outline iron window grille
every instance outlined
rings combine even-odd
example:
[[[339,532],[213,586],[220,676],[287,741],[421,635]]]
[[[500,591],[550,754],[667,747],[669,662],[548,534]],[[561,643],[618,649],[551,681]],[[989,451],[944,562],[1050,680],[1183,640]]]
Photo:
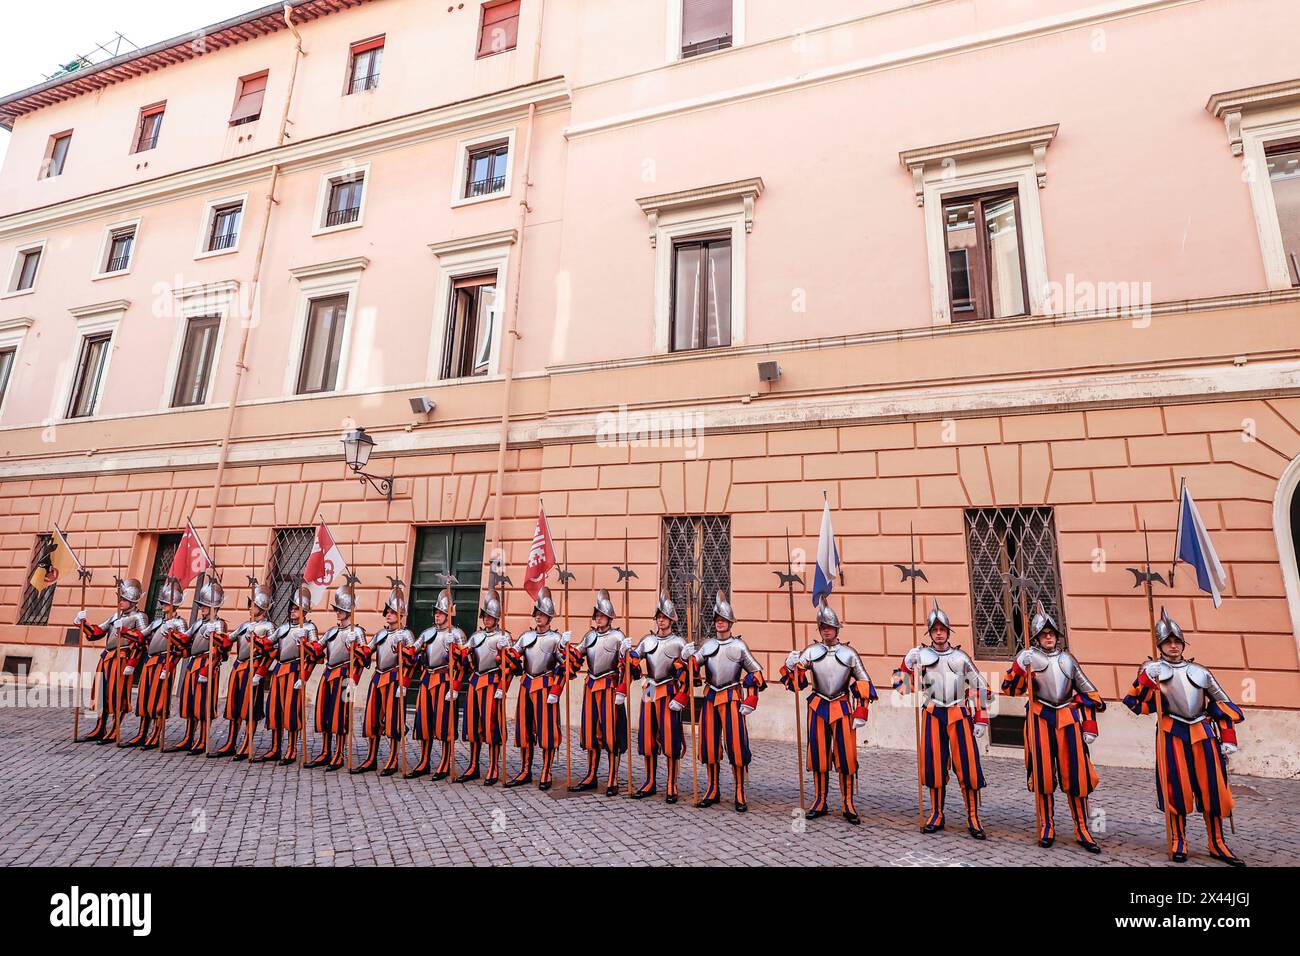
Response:
[[[242,215],[242,204],[235,204],[216,208],[213,212],[207,251],[217,251],[232,248],[237,242]]]
[[[129,266],[135,238],[134,228],[114,233],[111,238],[107,262],[104,272],[111,273],[125,270]]]
[[[313,546],[315,531],[314,527],[276,528],[268,567],[268,584],[273,588],[273,602],[269,617],[276,625],[288,622],[290,608],[295,591],[303,582],[303,572]]]
[[[38,626],[47,624],[55,593],[57,589],[57,584],[50,586],[39,592],[31,585],[30,580],[38,567],[49,565],[49,556],[53,546],[53,535],[47,533],[37,534],[24,586],[17,625]]]
[[[506,171],[508,156],[508,143],[499,143],[470,150],[468,159],[465,198],[472,198],[494,194],[504,190],[506,182]]]
[[[178,533],[164,533],[157,535],[155,555],[151,571],[145,609],[147,617],[152,620],[158,616],[159,608],[159,592],[167,577],[179,546],[182,535]]]
[[[663,519],[660,566],[664,569],[665,579],[660,586],[667,590],[678,611],[678,619],[673,626],[674,633],[698,645],[714,635],[711,613],[716,593],[720,590],[731,595],[731,535],[730,516],[722,515],[700,516],[667,516]],[[687,634],[687,606],[693,606],[693,634]]]

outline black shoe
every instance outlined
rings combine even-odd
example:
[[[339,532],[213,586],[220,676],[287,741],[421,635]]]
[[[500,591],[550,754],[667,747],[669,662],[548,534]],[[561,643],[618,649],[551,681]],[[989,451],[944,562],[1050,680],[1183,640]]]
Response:
[[[1187,855],[1184,853],[1175,853],[1171,855],[1171,861],[1175,863],[1184,863],[1187,859]]]
[[[940,824],[927,823],[922,827],[921,832],[925,834],[932,834],[941,831],[945,828],[945,824],[941,822]]]
[[[850,811],[843,811],[842,815],[847,822],[853,825],[860,825],[860,817],[857,813]]]
[[[529,774],[524,776],[513,778],[503,784],[503,788],[512,788],[532,783],[532,775]]]
[[[234,751],[224,750],[218,750],[206,754],[210,758],[222,758],[231,756]]]
[[[968,826],[968,831],[972,837],[977,840],[982,841],[986,839],[986,834],[981,828],[977,828],[972,826]]]
[[[455,778],[455,783],[464,783],[470,781],[479,779],[480,775],[479,771],[476,770],[472,772],[468,771]]]
[[[233,756],[233,760],[237,762],[249,759],[248,758],[248,755],[243,753],[237,753]]]
[[[369,763],[361,766],[352,768],[349,772],[351,774],[357,774],[370,773],[374,772],[377,767],[377,763]]]
[[[1044,838],[1039,841],[1038,845],[1042,848],[1050,848],[1054,842],[1054,838]]]
[[[328,757],[324,755],[320,756],[320,757],[307,761],[305,765],[308,768],[314,768],[326,765],[328,761]]]
[[[805,819],[808,820],[817,819],[826,815],[828,811],[824,808],[820,809],[816,809],[808,810],[805,814]]]
[[[669,805],[675,805],[678,801],[678,796],[675,794],[669,794],[665,799],[665,803]]]
[[[196,747],[192,748],[188,751],[188,755],[203,755],[207,752],[204,747]]]
[[[581,783],[569,787],[569,792],[584,792],[596,789],[597,783],[594,780],[589,782],[579,782]]]
[[[747,812],[748,807],[746,802],[740,801],[735,802],[735,811],[738,813],[743,813]]]
[[[607,786],[605,793],[606,796],[609,797],[617,796],[620,791],[617,785]]]
[[[637,800],[643,799],[647,797],[655,795],[657,792],[657,788],[652,788],[648,790],[643,789],[635,791],[630,795],[632,799]]]
[[[344,768],[345,765],[341,763],[331,763],[325,766],[325,772],[332,772],[337,771]]]
[[[545,792],[551,790],[554,783],[550,780],[546,780],[538,783],[538,790],[541,792]]]
[[[1100,846],[1094,842],[1083,840],[1077,840],[1076,842],[1089,853],[1100,854],[1101,850]]]
[[[437,781],[442,780],[446,778],[450,775],[448,771],[439,771],[432,774],[432,780]]]
[[[287,756],[282,758],[278,761],[280,765],[286,766],[294,764],[298,762],[298,758],[294,756]]]
[[[483,779],[483,787],[491,787],[496,785],[499,781],[499,776],[491,776]]]
[[[124,748],[129,748],[140,747],[143,743],[143,738],[137,737],[129,740],[121,745]]]
[[[708,808],[720,802],[718,797],[710,798],[706,797],[701,799],[693,805],[697,808]]]
[[[427,767],[423,769],[417,769],[410,771],[403,775],[404,779],[413,779],[425,776],[431,773]]]
[[[400,766],[395,765],[391,766],[385,766],[380,772],[380,776],[387,777],[391,776],[398,772]]]
[[[253,762],[279,762],[282,758],[281,753],[278,751],[263,754],[256,758]]]
[[[1210,856],[1214,859],[1218,860],[1232,867],[1243,867],[1247,866],[1246,862],[1230,854],[1226,855],[1211,851]]]

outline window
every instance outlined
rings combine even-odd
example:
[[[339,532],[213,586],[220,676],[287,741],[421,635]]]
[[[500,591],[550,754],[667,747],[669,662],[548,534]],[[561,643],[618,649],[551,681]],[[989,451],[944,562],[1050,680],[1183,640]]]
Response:
[[[305,394],[330,391],[336,388],[344,328],[349,300],[346,294],[311,300],[309,304],[302,355],[298,376],[296,393]]]
[[[24,291],[31,290],[34,286],[43,251],[43,246],[18,251],[14,280],[11,291]]]
[[[115,274],[127,271],[130,267],[137,227],[132,225],[110,229],[106,246],[106,253],[101,270],[101,275]]]
[[[67,418],[85,417],[94,414],[98,401],[112,341],[112,332],[98,332],[84,337],[73,383],[73,387],[66,414]]]
[[[195,316],[187,319],[175,386],[171,401],[172,408],[199,405],[205,402],[214,359],[221,321],[219,316]]]
[[[972,632],[976,658],[1010,660],[1025,644],[1025,614],[1032,615],[1035,604],[1040,600],[1065,633],[1065,625],[1059,566],[1059,555],[1053,510],[1049,507],[1025,507],[1021,508],[979,508],[966,510],[965,517],[972,604]],[[1029,582],[1023,593],[1011,591],[1007,574],[1027,578]]]
[[[1296,141],[1272,144],[1266,147],[1265,154],[1271,188],[1283,245],[1283,251],[1292,284],[1300,287],[1300,140]]]
[[[67,155],[72,137],[72,131],[51,136],[43,165],[41,178],[53,178],[61,175],[64,170]]]
[[[354,44],[351,49],[348,87],[347,94],[353,94],[373,89],[378,86],[385,41],[384,36]]]
[[[205,251],[210,252],[226,251],[234,248],[237,243],[242,216],[243,201],[212,207]]]
[[[233,126],[254,122],[260,118],[269,72],[263,72],[239,79],[237,96],[229,122]]]
[[[332,181],[330,185],[324,227],[329,228],[357,222],[360,216],[362,198],[364,186],[364,177],[359,176]]]
[[[470,198],[485,196],[503,191],[506,184],[509,150],[508,143],[500,142],[471,149],[469,153],[464,196]]]
[[[493,274],[453,279],[450,310],[441,376],[445,379],[484,375],[488,374],[493,340],[497,295],[497,275]]]
[[[681,0],[681,54],[683,58],[729,48],[733,45],[733,0]]]
[[[2,407],[12,373],[13,367],[16,357],[16,347],[0,348],[0,407]]]
[[[268,566],[268,583],[273,591],[273,603],[268,617],[279,625],[287,622],[293,595],[298,587],[303,583],[303,572],[315,541],[315,529],[311,527],[276,528]]]
[[[520,0],[505,0],[505,2],[486,4],[482,7],[482,15],[477,56],[479,58],[516,49],[520,12]]]
[[[21,626],[46,626],[58,584],[51,585],[39,592],[31,585],[30,580],[37,568],[42,566],[49,567],[49,554],[53,547],[53,536],[49,534],[37,534],[28,570],[23,586],[23,594],[17,624]]]
[[[952,318],[956,320],[1002,318],[1027,314],[1028,292],[1026,284],[1017,193],[1013,190],[945,200],[943,207]]]
[[[154,149],[157,145],[165,110],[165,103],[143,108],[140,112],[133,151],[137,153]]]
[[[470,634],[477,628],[476,615],[484,562],[485,527],[481,525],[464,526],[429,526],[416,528],[415,552],[411,571],[410,610],[407,626],[416,634],[433,624],[433,609],[439,593],[446,586],[440,576],[448,571],[458,580],[457,584],[451,585],[456,612],[454,623]]]
[[[731,594],[731,542],[730,517],[723,515],[704,516],[668,516],[663,519],[660,564],[665,570],[666,585],[671,598],[679,610],[678,620],[673,626],[674,633],[694,641],[697,645],[714,635],[710,613],[717,590]],[[694,608],[695,634],[687,636],[685,610],[689,602]],[[690,589],[692,580],[696,586]]]
[[[731,342],[731,238],[727,236],[676,241],[673,247],[672,327],[670,332],[673,352],[730,346]]]
[[[155,554],[148,583],[148,588],[144,610],[147,617],[152,621],[157,617],[159,610],[158,595],[167,578],[182,536],[180,533],[163,533],[156,536]]]

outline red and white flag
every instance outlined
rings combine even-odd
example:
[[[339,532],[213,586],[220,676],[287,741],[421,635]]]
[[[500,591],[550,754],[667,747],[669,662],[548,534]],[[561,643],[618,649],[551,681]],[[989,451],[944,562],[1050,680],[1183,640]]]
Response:
[[[179,543],[169,571],[169,576],[176,579],[182,588],[189,588],[198,575],[205,574],[213,569],[213,563],[191,523],[187,519],[187,526]]]
[[[317,527],[312,550],[303,571],[304,582],[311,590],[314,605],[321,605],[327,589],[338,575],[346,572],[347,566],[342,554],[324,521]]]
[[[539,590],[544,586],[547,574],[556,564],[556,557],[543,506],[539,506],[539,515],[525,572],[524,590],[536,601]]]

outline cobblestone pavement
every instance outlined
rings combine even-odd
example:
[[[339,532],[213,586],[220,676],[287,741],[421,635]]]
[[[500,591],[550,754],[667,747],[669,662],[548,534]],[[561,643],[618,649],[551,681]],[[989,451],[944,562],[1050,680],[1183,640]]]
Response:
[[[511,789],[297,769],[71,743],[67,710],[12,708],[0,710],[0,865],[477,865],[510,864],[628,865],[685,864],[762,865],[1022,865],[1140,866],[1165,864],[1162,818],[1154,808],[1150,771],[1102,767],[1102,786],[1092,800],[1093,812],[1106,815],[1097,835],[1106,852],[1095,858],[1073,845],[1065,802],[1058,798],[1058,843],[1046,851],[1033,841],[1033,812],[1019,760],[988,756],[983,804],[988,841],[978,843],[967,836],[957,798],[951,794],[947,831],[925,837],[915,828],[915,762],[911,752],[863,749],[858,828],[833,815],[798,826],[793,746],[756,740],[747,814],[736,814],[728,802],[703,811],[689,806],[690,774],[683,772],[684,800],[677,805],[591,795],[558,797],[529,788]],[[1228,839],[1236,852],[1253,864],[1296,865],[1300,860],[1300,782],[1234,776],[1238,833]],[[1202,824],[1190,823],[1194,864],[1219,865],[1204,855]],[[172,722],[172,742],[180,735],[179,722]],[[556,777],[563,781],[563,750]]]

